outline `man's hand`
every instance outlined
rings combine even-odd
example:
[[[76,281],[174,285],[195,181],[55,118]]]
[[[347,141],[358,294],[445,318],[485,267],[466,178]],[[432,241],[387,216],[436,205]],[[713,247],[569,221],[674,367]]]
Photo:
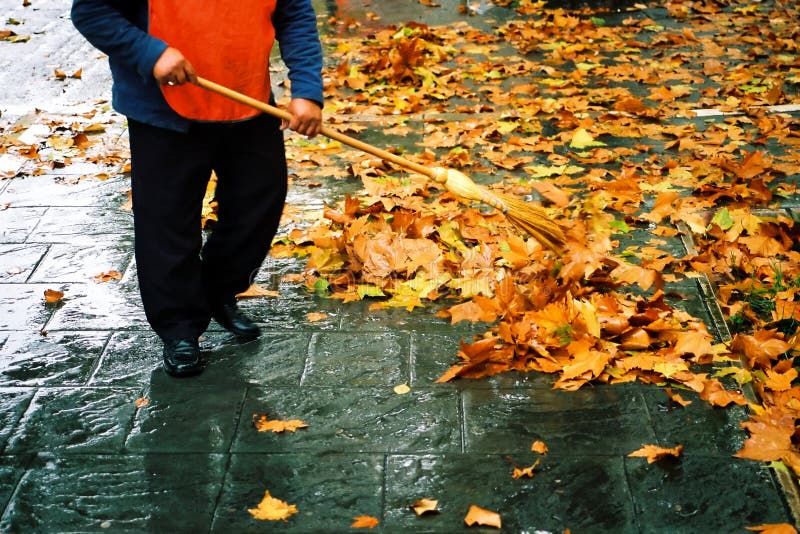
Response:
[[[290,102],[287,110],[293,117],[292,121],[282,121],[281,129],[289,128],[294,131],[311,138],[315,137],[320,131],[322,126],[322,114],[321,110],[317,104],[310,100],[299,98],[293,98]]]
[[[155,64],[153,68],[153,74],[155,78],[160,84],[179,85],[189,82],[195,83],[197,79],[196,72],[191,64],[183,55],[180,51],[174,48],[168,46],[164,51]]]

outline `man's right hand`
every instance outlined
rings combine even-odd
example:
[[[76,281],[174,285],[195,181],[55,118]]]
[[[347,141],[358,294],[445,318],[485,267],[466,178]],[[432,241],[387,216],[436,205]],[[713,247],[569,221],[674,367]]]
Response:
[[[195,83],[197,79],[196,72],[191,64],[183,55],[180,51],[174,48],[168,46],[164,51],[155,64],[153,68],[153,75],[158,82],[163,85],[180,85],[189,82]]]

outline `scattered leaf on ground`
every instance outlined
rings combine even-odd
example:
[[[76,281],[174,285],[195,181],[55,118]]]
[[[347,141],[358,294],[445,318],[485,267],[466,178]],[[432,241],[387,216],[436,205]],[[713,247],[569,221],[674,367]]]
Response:
[[[362,528],[366,528],[370,529],[374,528],[379,524],[379,520],[377,518],[370,516],[358,516],[354,518],[354,522],[352,523],[351,528],[355,528],[357,529]]]
[[[428,513],[438,513],[438,500],[424,498],[417,501],[409,507],[419,516]]]
[[[672,448],[668,448],[655,445],[644,445],[642,448],[627,455],[629,457],[642,457],[647,458],[648,463],[653,463],[661,459],[668,457],[678,458],[681,453],[683,448],[682,445],[678,445]]]
[[[485,509],[473,504],[470,507],[467,514],[464,519],[464,522],[469,526],[477,525],[494,527],[499,529],[502,528],[500,515],[498,513]]]
[[[255,518],[261,520],[275,521],[279,520],[286,521],[292,515],[298,513],[297,507],[275,498],[270,495],[269,491],[265,491],[265,494],[261,502],[255,507],[247,510]]]
[[[288,420],[269,420],[267,415],[261,415],[253,420],[255,428],[260,432],[270,431],[276,433],[280,433],[287,431],[294,433],[299,429],[307,428],[309,426],[302,421],[296,419]]]

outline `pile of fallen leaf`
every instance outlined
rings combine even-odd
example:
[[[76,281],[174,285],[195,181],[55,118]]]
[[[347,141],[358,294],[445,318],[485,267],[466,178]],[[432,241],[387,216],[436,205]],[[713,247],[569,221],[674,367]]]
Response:
[[[416,175],[407,175],[376,159],[331,150],[295,161],[298,176],[318,176],[339,163],[364,183],[363,191],[324,211],[323,217],[310,227],[294,229],[274,247],[273,254],[307,257],[307,289],[346,301],[373,299],[372,308],[436,306],[441,317],[484,324],[487,331],[461,346],[457,361],[439,380],[477,378],[511,370],[554,373],[556,388],[574,390],[590,382],[616,383],[636,380],[665,386],[676,403],[688,404],[674,389],[692,391],[715,407],[748,402],[731,384],[752,384],[764,405],[751,405],[750,437],[739,456],[786,463],[800,475],[797,421],[800,400],[792,357],[798,348],[798,226],[787,217],[765,218],[751,209],[770,206],[779,198],[796,198],[800,161],[800,122],[795,115],[768,112],[763,106],[797,104],[800,67],[796,5],[787,3],[672,2],[665,5],[669,15],[657,21],[638,11],[624,17],[619,25],[607,26],[602,14],[545,9],[542,2],[515,2],[521,17],[487,33],[465,23],[433,28],[416,23],[360,34],[355,24],[332,39],[329,93],[333,118],[346,131],[347,115],[388,116],[376,123],[387,135],[405,136],[412,132],[405,120],[414,116],[426,124],[418,153],[406,156],[425,165],[440,164],[461,169],[500,191],[539,200],[569,232],[565,250],[557,256],[511,228],[502,215],[465,202]],[[716,342],[702,321],[673,306],[681,298],[668,285],[698,274],[709,276],[718,286],[720,302],[732,323],[743,327],[733,340]],[[697,253],[675,256],[662,246],[678,234],[676,224],[695,235]],[[647,245],[626,245],[628,234],[649,232]],[[467,114],[457,122],[435,116],[437,109]],[[692,121],[693,109],[714,109],[708,121]],[[499,55],[511,44],[520,53]]]

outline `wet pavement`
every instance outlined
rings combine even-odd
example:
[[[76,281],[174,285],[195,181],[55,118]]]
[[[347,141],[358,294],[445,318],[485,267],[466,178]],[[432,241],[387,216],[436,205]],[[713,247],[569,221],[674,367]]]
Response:
[[[110,83],[105,62],[68,25],[68,1],[34,1],[33,7],[16,6],[6,15],[25,22],[14,31],[33,35],[31,43],[0,43],[0,73],[20,83],[0,83],[3,134],[45,139],[61,126],[74,134],[74,123],[103,125],[97,152],[119,156],[101,161],[53,148],[54,167],[36,168],[33,161],[5,157],[8,177],[0,185],[0,532],[346,532],[356,515],[379,517],[381,532],[466,532],[463,519],[471,503],[501,513],[506,532],[741,532],[745,526],[793,521],[790,504],[775,473],[758,463],[732,458],[746,438],[738,423],[746,419],[745,408],[718,409],[698,401],[683,409],[669,401],[661,388],[642,384],[587,386],[575,392],[553,390],[551,376],[506,373],[486,379],[439,384],[433,383],[453,362],[461,340],[483,331],[479,325],[455,324],[436,316],[437,306],[413,310],[368,310],[368,302],[347,303],[316,297],[281,277],[303,271],[302,260],[268,258],[256,282],[281,292],[278,298],[245,300],[241,305],[267,332],[260,340],[239,346],[214,323],[201,342],[210,364],[196,379],[175,381],[160,368],[160,343],[148,329],[139,301],[132,250],[132,219],[128,210],[124,120],[106,109]],[[457,18],[456,1],[431,11],[414,2],[380,2],[358,9],[344,1],[353,17],[376,12],[383,23],[417,18],[433,25]],[[677,306],[702,319],[720,341],[730,336],[701,282],[689,278],[670,287],[684,298]],[[314,210],[359,188],[355,180],[346,179],[311,188],[295,183],[288,202],[299,211]],[[300,509],[288,522],[266,523],[253,519],[247,510],[256,506],[266,491]],[[255,413],[305,421],[309,428],[282,435],[256,431],[252,423]],[[686,447],[681,459],[652,464],[626,455],[645,444]],[[438,499],[440,513],[417,517],[408,506],[423,497]],[[535,479],[511,479],[511,468],[538,460],[542,460]],[[82,79],[53,80],[50,73],[57,68],[69,73],[82,68]],[[63,290],[65,298],[56,304],[43,303],[45,289]],[[112,270],[122,279],[98,284],[91,277]],[[544,441],[551,452],[541,457],[529,449],[534,440]],[[393,141],[414,151],[417,138],[411,135]],[[664,247],[682,251],[687,244],[675,236]],[[483,14],[495,18],[509,12],[486,5]],[[338,16],[339,2],[318,4]],[[326,312],[325,320],[309,321],[310,312]],[[627,239],[644,242],[649,236],[635,231]],[[397,394],[395,386],[409,384],[410,393]]]

